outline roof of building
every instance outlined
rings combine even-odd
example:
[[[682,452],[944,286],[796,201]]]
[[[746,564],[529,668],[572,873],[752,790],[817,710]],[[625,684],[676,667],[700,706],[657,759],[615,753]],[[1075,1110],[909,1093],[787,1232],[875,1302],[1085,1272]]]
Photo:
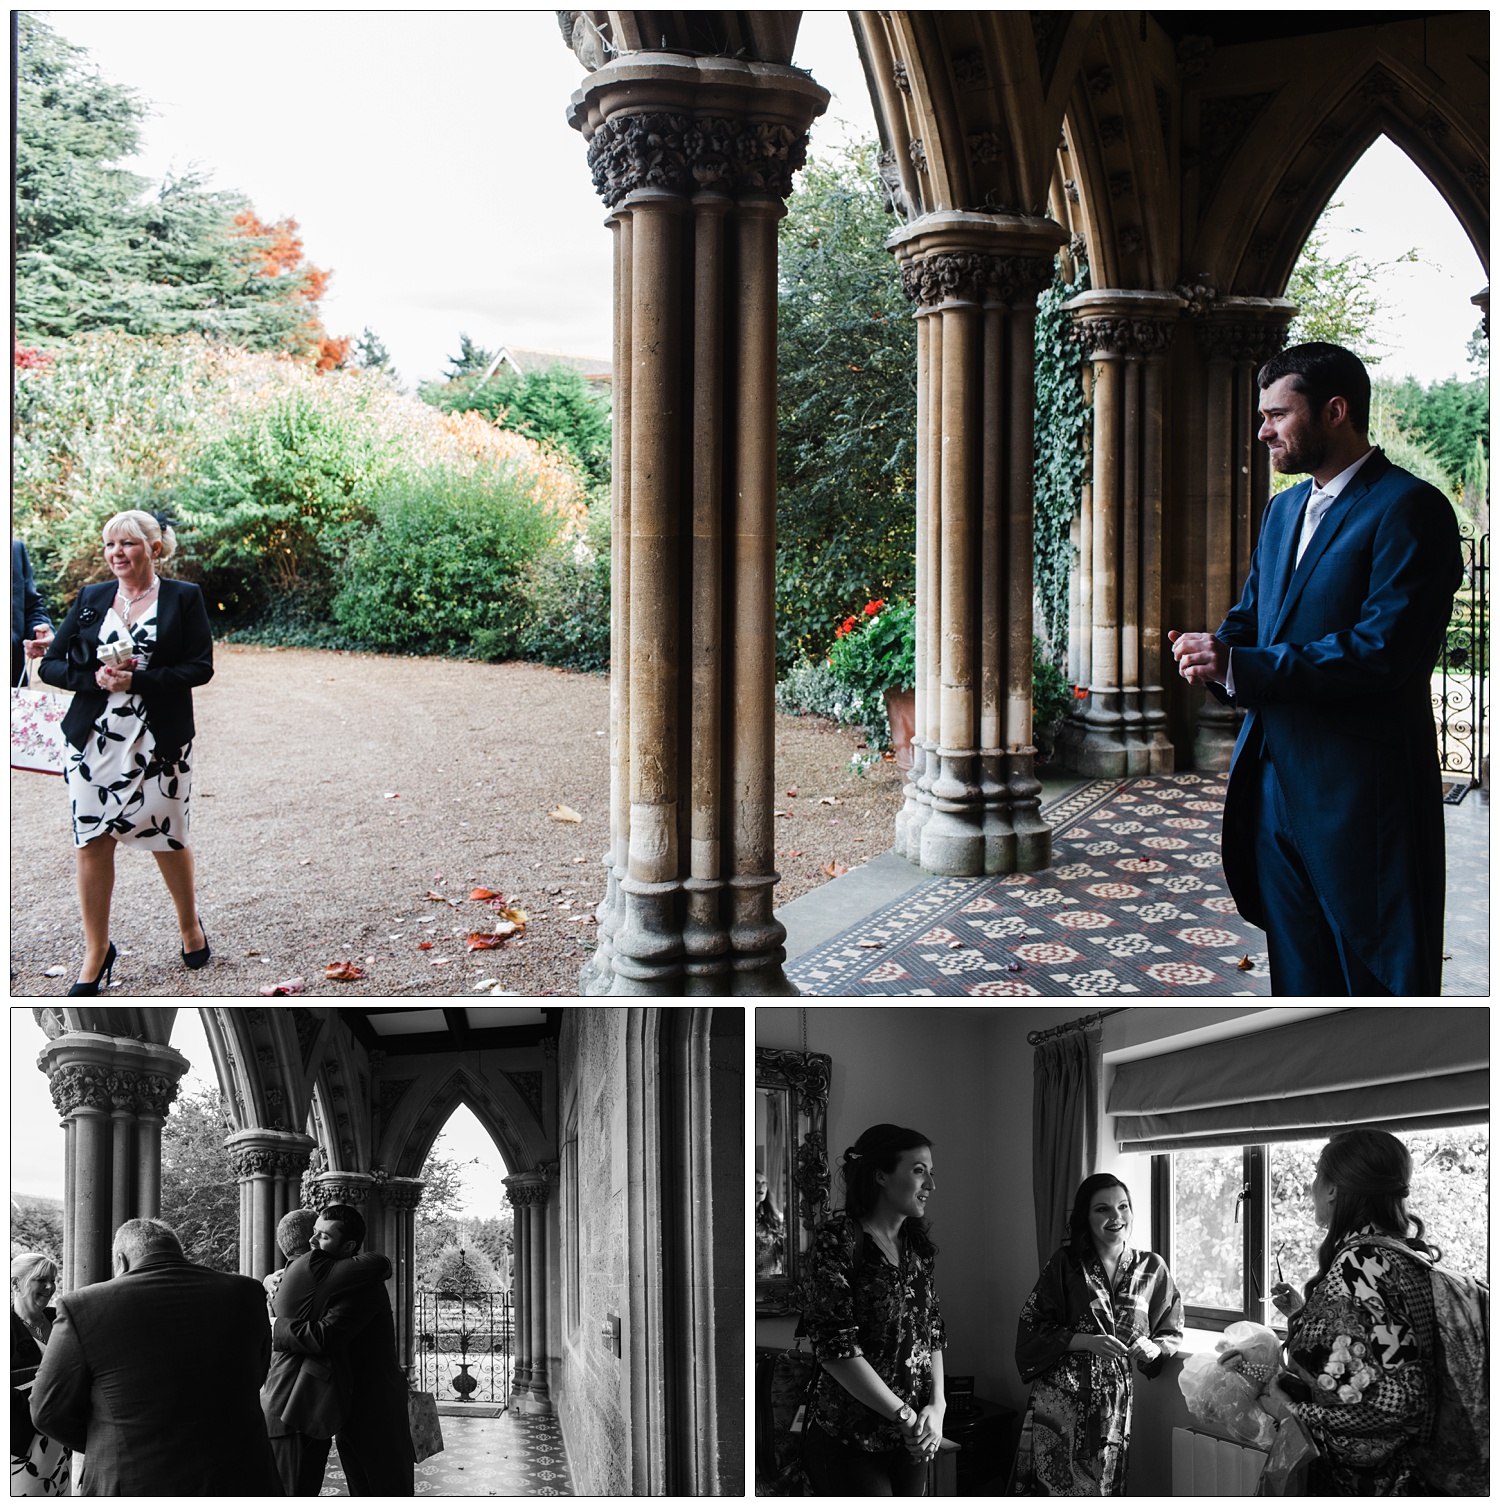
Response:
[[[500,362],[507,362],[522,376],[547,370],[556,365],[577,371],[589,381],[610,381],[612,377],[612,363],[607,360],[507,346],[501,346],[491,369],[498,369]]]

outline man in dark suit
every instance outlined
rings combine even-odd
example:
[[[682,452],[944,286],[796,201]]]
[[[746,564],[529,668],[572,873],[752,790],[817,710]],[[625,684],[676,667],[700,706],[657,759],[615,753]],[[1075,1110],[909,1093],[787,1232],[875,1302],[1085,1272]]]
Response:
[[[35,584],[27,550],[22,540],[12,540],[12,588],[11,607],[12,629],[12,685],[18,685],[25,657],[39,658],[52,638],[52,623]]]
[[[276,1352],[300,1359],[302,1371],[280,1407],[283,1422],[313,1438],[326,1428],[334,1432],[351,1495],[413,1496],[414,1460],[410,1434],[407,1378],[397,1363],[393,1317],[383,1281],[367,1281],[357,1273],[341,1273],[358,1255],[366,1233],[363,1217],[349,1205],[333,1204],[321,1211],[314,1228],[313,1247],[303,1273],[301,1258],[289,1268],[277,1291],[273,1344]],[[337,1284],[321,1295],[302,1296],[304,1276],[316,1287],[337,1278]]]
[[[319,1496],[333,1437],[344,1425],[352,1399],[353,1384],[345,1345],[339,1343],[331,1356],[315,1357],[290,1348],[276,1351],[260,1399],[285,1495]],[[293,1324],[324,1318],[329,1305],[363,1289],[381,1288],[393,1270],[384,1254],[326,1255],[313,1244],[317,1215],[311,1210],[298,1209],[285,1215],[277,1228],[277,1241],[289,1265],[265,1278],[274,1318]]]
[[[56,1298],[56,1322],[32,1391],[31,1414],[37,1430],[85,1455],[81,1487],[84,1495],[209,1496],[281,1495],[258,1392],[270,1359],[271,1341],[260,1284],[247,1277],[217,1273],[187,1261],[173,1228],[158,1219],[137,1219],[122,1224],[113,1242],[113,1278]]]
[[[1226,877],[1241,915],[1267,932],[1272,992],[1279,995],[1438,995],[1440,988],[1445,879],[1443,818],[1431,681],[1464,567],[1454,510],[1440,492],[1390,461],[1367,440],[1370,378],[1356,355],[1336,345],[1316,341],[1284,350],[1259,372],[1261,430],[1277,471],[1312,475],[1269,501],[1242,598],[1215,633],[1169,633],[1180,674],[1247,711],[1234,751],[1224,812],[1223,857]]]

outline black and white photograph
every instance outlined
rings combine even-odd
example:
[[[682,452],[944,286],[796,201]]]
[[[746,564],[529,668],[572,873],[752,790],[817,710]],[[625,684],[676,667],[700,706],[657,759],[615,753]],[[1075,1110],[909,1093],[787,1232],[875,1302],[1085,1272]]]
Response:
[[[1138,1004],[1073,1015],[1057,1007],[890,1005],[757,1008],[754,1029],[754,1471],[757,1496],[1488,1496],[1489,1008],[1428,1005],[1237,1007]]]
[[[162,1496],[736,1496],[743,1493],[746,1303],[743,1273],[746,1020],[744,1008],[205,1006],[185,1009],[120,1006],[11,1008],[11,1495]]]

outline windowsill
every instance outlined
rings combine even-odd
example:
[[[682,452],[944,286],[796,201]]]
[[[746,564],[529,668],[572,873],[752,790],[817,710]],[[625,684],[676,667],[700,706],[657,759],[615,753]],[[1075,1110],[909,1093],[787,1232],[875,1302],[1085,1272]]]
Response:
[[[1224,1332],[1197,1328],[1189,1326],[1184,1330],[1184,1340],[1177,1354],[1183,1357],[1194,1354],[1214,1354],[1224,1337]],[[1284,1339],[1284,1335],[1278,1335]]]

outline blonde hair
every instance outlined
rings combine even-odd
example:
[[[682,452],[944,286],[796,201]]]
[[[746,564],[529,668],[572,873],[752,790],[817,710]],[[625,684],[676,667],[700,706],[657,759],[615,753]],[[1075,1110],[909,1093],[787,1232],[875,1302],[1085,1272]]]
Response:
[[[112,530],[128,538],[138,539],[153,548],[159,541],[161,549],[155,556],[156,563],[164,563],[175,553],[177,546],[175,533],[170,524],[164,526],[154,514],[141,510],[126,510],[111,517],[104,525],[101,536],[106,542]]]
[[[11,1287],[15,1289],[37,1277],[55,1278],[57,1274],[57,1264],[51,1257],[43,1253],[24,1253],[14,1256],[11,1265]]]

